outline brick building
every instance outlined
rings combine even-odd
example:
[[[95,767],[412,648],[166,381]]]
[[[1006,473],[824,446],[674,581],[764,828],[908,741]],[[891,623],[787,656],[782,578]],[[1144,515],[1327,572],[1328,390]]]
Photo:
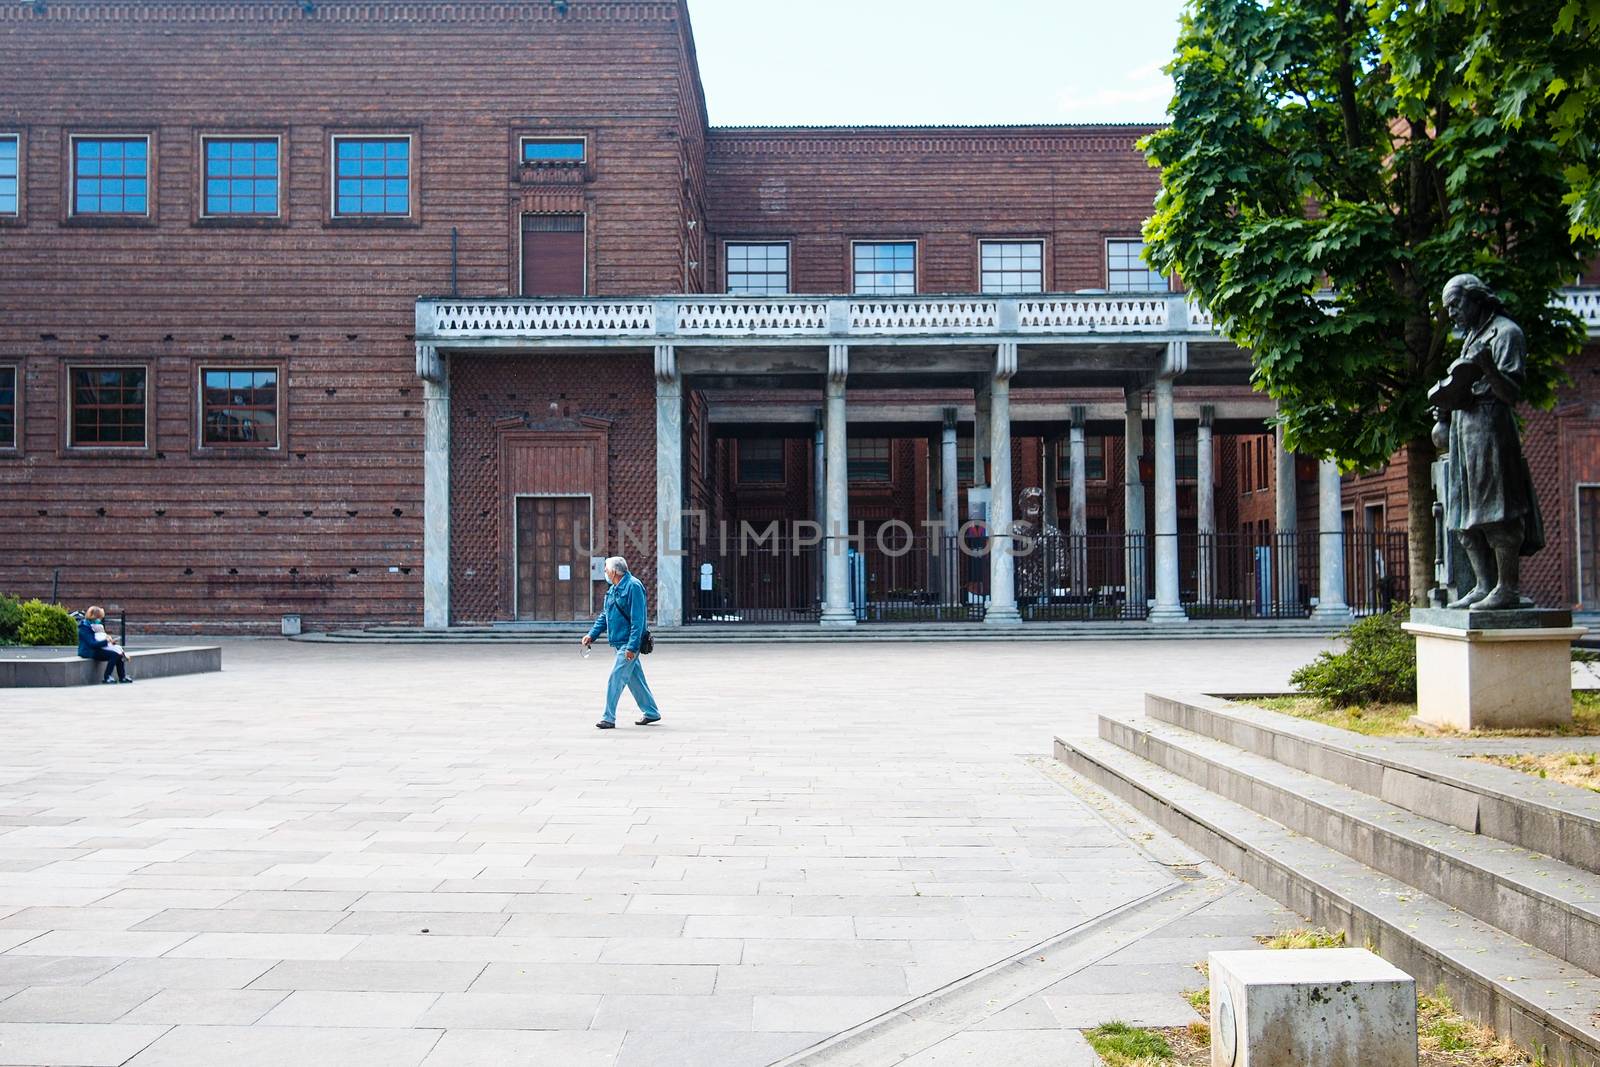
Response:
[[[622,550],[655,593],[662,620],[1161,617],[1294,614],[1342,603],[1340,570],[1352,572],[1351,599],[1380,597],[1359,574],[1405,511],[1390,505],[1366,536],[1368,478],[1346,484],[1345,538],[1325,520],[1340,491],[1328,468],[1281,455],[1265,429],[1271,403],[1248,389],[1248,358],[1139,260],[1138,232],[1157,188],[1131,126],[813,129],[709,127],[686,7],[678,0],[151,0],[52,0],[0,7],[0,382],[0,590],[123,607],[139,625],[261,631],[296,613],[313,629],[386,621],[434,626],[582,617],[598,602],[591,557]],[[1543,600],[1592,603],[1597,519],[1592,355],[1535,454],[1558,541],[1528,573]],[[1055,536],[1032,558],[965,554],[1014,514]],[[715,534],[779,521],[782,551],[738,552]],[[809,519],[841,531],[814,548],[796,524]],[[835,548],[860,528],[860,564]]]

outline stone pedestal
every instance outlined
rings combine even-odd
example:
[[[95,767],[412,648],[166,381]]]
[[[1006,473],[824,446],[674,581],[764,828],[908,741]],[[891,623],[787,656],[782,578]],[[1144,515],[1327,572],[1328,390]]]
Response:
[[[1572,721],[1571,643],[1587,631],[1572,625],[1570,612],[1535,609],[1488,611],[1436,609],[1415,609],[1404,629],[1417,639],[1419,719],[1433,725],[1460,730],[1559,726]]]
[[[1365,949],[1217,951],[1209,954],[1212,1067],[1417,1067],[1418,1057],[1415,983],[1411,977]]]

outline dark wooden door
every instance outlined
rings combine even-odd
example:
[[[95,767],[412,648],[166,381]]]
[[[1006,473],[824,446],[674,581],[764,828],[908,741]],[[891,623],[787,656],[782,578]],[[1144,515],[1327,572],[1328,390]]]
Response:
[[[577,296],[585,293],[584,215],[535,215],[522,216],[522,296]]]
[[[521,619],[570,621],[591,615],[589,562],[590,530],[590,501],[588,497],[547,496],[516,499],[517,576],[517,616]]]

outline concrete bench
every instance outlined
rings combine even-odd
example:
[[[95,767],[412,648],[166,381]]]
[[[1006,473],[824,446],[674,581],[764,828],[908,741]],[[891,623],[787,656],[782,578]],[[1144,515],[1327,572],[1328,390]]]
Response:
[[[78,657],[71,648],[37,648],[0,648],[0,688],[60,687],[98,684],[104,672],[105,663]],[[138,681],[177,675],[221,671],[221,648],[217,646],[162,646],[129,651],[129,674]]]

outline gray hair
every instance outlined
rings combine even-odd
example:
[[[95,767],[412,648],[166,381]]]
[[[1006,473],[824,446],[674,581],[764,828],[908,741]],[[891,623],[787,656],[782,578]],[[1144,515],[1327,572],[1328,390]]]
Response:
[[[612,571],[624,575],[630,574],[628,563],[625,558],[618,556],[611,556],[606,559],[604,566],[607,571]]]
[[[1503,303],[1493,289],[1475,274],[1463,273],[1454,276],[1447,281],[1442,292],[1447,294],[1453,289],[1459,290],[1465,295],[1476,299],[1486,306],[1498,312],[1504,312]]]

